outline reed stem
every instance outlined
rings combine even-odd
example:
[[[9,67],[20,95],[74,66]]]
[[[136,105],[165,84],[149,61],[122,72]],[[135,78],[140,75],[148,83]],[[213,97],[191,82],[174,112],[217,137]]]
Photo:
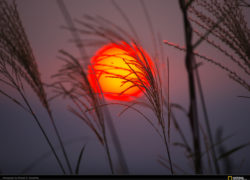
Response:
[[[65,170],[55,150],[46,133],[42,126],[33,110],[30,105],[27,99],[19,87],[17,87],[17,89],[22,98],[27,106],[29,110],[29,111],[34,118],[36,122],[43,134],[53,153],[64,175],[65,174],[66,174]]]
[[[212,135],[210,124],[209,122],[207,110],[204,97],[202,87],[200,78],[198,68],[195,69],[195,74],[197,82],[199,92],[201,101],[204,114],[205,121],[206,125],[206,128],[208,133],[208,137],[210,142],[210,146],[212,147],[211,149],[211,153],[213,160],[216,172],[218,175],[220,172],[219,166],[218,164],[215,151],[214,146]]]
[[[172,175],[174,174],[173,170],[172,163],[170,155],[169,147],[167,141],[165,128],[162,124],[162,129],[164,138],[164,142],[167,152],[170,166],[170,170]]]
[[[72,174],[73,174],[72,168],[70,164],[69,159],[64,146],[60,135],[56,125],[53,117],[51,111],[50,112],[48,108],[47,111],[49,115],[50,119],[52,123],[52,125],[55,131],[57,138],[59,141],[62,151],[68,167],[71,175]]]
[[[114,175],[114,170],[112,161],[110,153],[109,145],[108,144],[106,135],[105,130],[106,129],[103,129],[104,133],[103,131],[104,139],[104,144],[105,148],[108,158],[108,160],[110,168],[112,175]]]
[[[188,116],[189,116],[193,139],[194,153],[195,159],[194,157],[194,162],[195,170],[196,174],[200,174],[202,173],[201,152],[200,147],[199,126],[196,97],[195,86],[195,85],[193,69],[194,65],[193,57],[194,57],[193,51],[192,40],[192,36],[193,30],[188,18],[187,11],[188,6],[186,4],[184,0],[179,0],[179,4],[183,15],[184,27],[185,34],[186,50],[185,64],[188,75],[189,93],[190,103]]]

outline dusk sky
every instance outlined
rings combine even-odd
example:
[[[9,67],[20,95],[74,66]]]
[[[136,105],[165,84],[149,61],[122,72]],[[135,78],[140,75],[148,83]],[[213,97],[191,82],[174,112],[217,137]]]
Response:
[[[237,96],[249,96],[249,92],[229,78],[227,73],[217,67],[197,58],[198,61],[203,63],[199,70],[214,140],[217,128],[223,127],[223,137],[234,134],[234,136],[224,142],[224,147],[228,150],[241,144],[250,142],[250,98],[241,98]],[[77,49],[71,41],[72,37],[69,31],[61,27],[66,26],[65,21],[55,0],[20,0],[16,3],[27,35],[36,58],[43,82],[51,83],[55,80],[50,77],[59,70],[63,63],[58,58],[60,49],[65,50],[76,57],[80,56]],[[6,98],[0,94],[0,142],[1,146],[0,155],[0,171],[4,174],[19,174],[35,160],[50,150],[45,140],[32,117]],[[120,141],[131,174],[170,174],[169,170],[162,166],[157,160],[159,156],[167,157],[164,145],[155,131],[139,114],[130,110],[118,117],[119,112],[124,108],[111,106],[109,108],[114,124],[119,136]],[[81,147],[86,143],[86,147],[80,169],[80,174],[109,174],[110,172],[106,155],[104,149],[98,141],[95,135],[82,121],[71,114],[66,107],[71,103],[66,99],[57,98],[51,102],[52,111],[69,156],[71,164],[75,168],[77,160]],[[184,47],[184,36],[182,16],[177,0],[144,0],[156,33],[161,34],[161,41],[166,40]],[[184,61],[185,53],[162,43],[164,48],[165,56],[169,58],[170,68],[170,99],[172,103],[177,103],[188,109],[189,102],[188,93],[187,75]],[[102,16],[120,26],[126,31],[130,31],[128,26],[110,0],[63,0],[73,19],[81,19],[83,15]],[[153,48],[151,34],[139,0],[116,0],[117,4],[121,7],[131,21],[138,34],[144,49],[151,55]],[[189,174],[193,174],[193,165],[187,159],[183,148],[173,145],[174,142],[180,142],[180,136],[171,124],[170,150],[174,164],[175,164]],[[231,155],[230,157],[234,173],[250,174],[250,148],[249,146]],[[42,124],[45,128],[54,144],[58,144],[46,113],[38,99],[28,87],[26,93]],[[54,157],[50,154],[25,173],[32,174],[60,174],[61,172]],[[226,57],[204,42],[195,50],[214,59],[226,62]],[[178,121],[187,137],[191,144],[191,132],[187,117],[180,111],[174,110]],[[205,125],[200,101],[198,100],[200,124]],[[148,117],[154,119],[154,115],[146,109],[140,108]],[[250,12],[245,12],[247,23],[250,24]],[[117,160],[114,156],[115,169],[119,169]],[[18,98],[17,93],[12,90],[8,92]],[[183,171],[176,170],[177,174],[183,174]],[[207,167],[205,156],[203,165]],[[51,97],[51,90],[47,90]],[[114,152],[114,147],[110,153]]]

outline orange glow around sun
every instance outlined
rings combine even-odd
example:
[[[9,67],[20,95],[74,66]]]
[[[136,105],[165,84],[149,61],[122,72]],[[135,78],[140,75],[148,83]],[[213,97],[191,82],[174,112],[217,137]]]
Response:
[[[138,86],[134,86],[134,83],[133,83],[124,79],[143,81],[147,85],[146,79],[142,71],[135,63],[140,59],[146,58],[148,63],[151,68],[152,62],[149,57],[144,50],[140,46],[140,49],[134,45],[131,46],[123,41],[122,43],[118,44],[111,43],[104,46],[99,50],[96,53],[91,60],[91,64],[88,70],[88,77],[90,81],[92,87],[97,93],[100,86],[105,98],[116,100],[126,101],[130,101],[141,96],[143,93],[143,88],[139,88]],[[139,61],[143,63],[143,60]]]

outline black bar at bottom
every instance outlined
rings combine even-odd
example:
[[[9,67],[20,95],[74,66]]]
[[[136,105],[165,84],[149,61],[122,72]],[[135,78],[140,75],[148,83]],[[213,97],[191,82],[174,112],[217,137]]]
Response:
[[[0,179],[5,180],[31,180],[50,179],[93,179],[91,178],[98,179],[106,178],[111,179],[119,179],[138,178],[147,178],[151,179],[162,178],[169,180],[173,179],[174,180],[194,179],[209,180],[209,179],[214,180],[250,180],[250,175],[173,175],[175,176],[167,175],[2,175],[1,174]]]

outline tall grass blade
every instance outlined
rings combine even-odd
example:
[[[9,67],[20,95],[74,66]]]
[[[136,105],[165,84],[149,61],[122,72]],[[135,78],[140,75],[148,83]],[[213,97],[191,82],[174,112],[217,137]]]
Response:
[[[80,164],[82,160],[82,156],[86,146],[86,144],[84,145],[83,146],[81,149],[78,159],[75,171],[75,174],[79,175],[77,174],[79,174]]]
[[[36,158],[24,168],[23,169],[21,172],[20,170],[20,174],[26,174],[30,173],[31,170],[35,168],[44,161],[46,161],[52,154],[53,156],[53,152],[52,151],[48,151],[46,152],[45,152],[40,155]],[[67,141],[63,142],[65,146],[65,147],[73,144],[76,143],[82,142],[85,138],[84,137],[80,137],[78,138],[74,138],[70,139]],[[57,151],[61,149],[61,146],[59,145],[55,147],[56,152]]]
[[[68,11],[65,5],[62,0],[58,0],[57,2],[67,23],[70,29],[72,36],[77,47],[79,49],[82,60],[85,60],[87,56],[86,52],[83,45],[82,45],[79,33],[76,29],[76,28]],[[122,173],[128,174],[128,169],[122,149],[120,144],[119,139],[114,127],[111,116],[110,116],[107,107],[104,111],[105,116],[107,116],[107,119],[106,119],[111,135],[113,141],[118,155],[119,161],[124,172]],[[110,23],[109,21],[103,18],[99,18],[100,20]],[[86,16],[87,19],[92,20],[93,20],[90,16]],[[81,24],[81,23],[86,25],[86,23],[81,22],[77,21]],[[92,26],[87,25],[90,29],[94,29],[90,27]],[[109,152],[108,148],[107,150],[106,148],[107,152]],[[107,143],[105,146],[108,147]],[[110,160],[110,156],[108,153],[109,158]],[[113,3],[116,5],[116,4],[114,1]],[[104,101],[104,99],[100,100],[103,101]],[[88,87],[91,88],[91,86]]]
[[[51,111],[47,100],[47,96],[43,86],[38,67],[30,45],[20,18],[17,9],[15,1],[9,3],[4,0],[0,0],[0,12],[1,16],[0,25],[0,68],[1,82],[9,86],[18,92],[27,107],[29,113],[32,115],[43,134],[49,146],[53,152],[60,167],[64,174],[65,171],[60,160],[55,151],[45,131],[41,125],[28,100],[25,95],[24,90],[23,82],[25,82],[30,86],[37,96],[45,109],[46,109],[51,119]],[[22,105],[18,102],[6,94],[2,93],[13,101],[17,104],[22,107]],[[55,128],[54,122],[52,122],[54,127]]]
[[[193,31],[189,20],[188,19],[186,4],[187,3],[183,0],[179,0],[179,5],[182,12],[183,18],[185,37],[185,41],[187,50],[186,52],[185,61],[186,69],[188,74],[189,94],[190,103],[189,108],[189,118],[191,127],[193,142],[193,149],[195,153],[194,161],[195,169],[196,174],[201,174],[202,172],[201,152],[200,145],[199,126],[198,115],[196,93],[195,88],[195,84],[193,68],[193,61],[194,53],[193,55],[192,36]]]
[[[205,102],[205,100],[202,87],[200,78],[199,73],[199,69],[197,68],[193,71],[195,71],[195,75],[198,87],[198,90],[199,92],[202,105],[202,109],[204,114],[205,124],[208,135],[209,141],[211,146],[212,144],[213,145],[214,144],[212,136],[212,134],[209,121],[208,114]],[[219,175],[220,171],[219,165],[216,160],[216,155],[215,150],[212,145],[211,153],[213,161],[216,171],[217,175],[218,173]],[[196,61],[194,58],[194,63],[196,63]]]
[[[241,145],[240,145],[234,148],[233,148],[230,150],[218,156],[217,160],[223,160],[221,159],[226,158],[236,152],[237,152],[242,149],[250,145],[250,143],[246,143]]]

